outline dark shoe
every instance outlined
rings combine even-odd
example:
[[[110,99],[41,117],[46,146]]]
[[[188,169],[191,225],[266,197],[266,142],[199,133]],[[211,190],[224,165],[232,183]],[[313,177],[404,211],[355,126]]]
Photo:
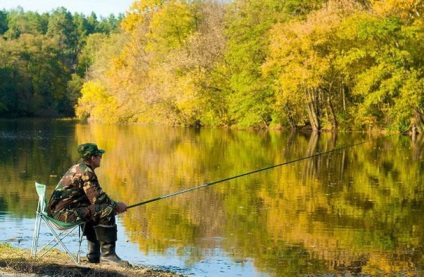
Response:
[[[97,264],[100,263],[100,258],[91,258],[87,255],[88,262],[91,263]]]
[[[93,224],[90,222],[86,222],[83,226],[83,233],[86,237],[88,242],[87,244],[88,248],[88,252],[87,257],[89,263],[99,263],[100,261],[100,244],[97,238]]]
[[[87,258],[89,263],[100,263],[100,243],[97,241],[88,241],[88,251]]]
[[[109,255],[102,254],[101,259],[101,263],[115,266],[124,267],[131,267],[131,265],[128,261],[122,260],[118,255],[117,257],[116,253],[112,253],[114,254],[107,254]]]
[[[107,264],[115,266],[128,267],[132,265],[126,261],[121,259],[115,252],[117,236],[117,229],[116,225],[98,225],[94,227],[98,239],[100,243],[101,254],[100,259],[101,264]]]

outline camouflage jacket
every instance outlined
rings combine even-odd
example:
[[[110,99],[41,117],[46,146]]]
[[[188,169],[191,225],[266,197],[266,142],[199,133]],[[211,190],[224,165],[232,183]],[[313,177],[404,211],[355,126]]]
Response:
[[[97,176],[92,168],[84,163],[80,163],[72,166],[63,176],[57,185],[52,195],[48,204],[48,212],[51,216],[55,212],[65,209],[73,209],[88,206],[92,204],[110,204],[113,208],[116,206],[116,202],[109,198],[109,196],[101,189]]]

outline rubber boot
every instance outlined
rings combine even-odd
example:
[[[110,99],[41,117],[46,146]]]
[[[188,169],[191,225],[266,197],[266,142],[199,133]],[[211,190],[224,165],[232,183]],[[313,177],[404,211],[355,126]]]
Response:
[[[83,230],[83,234],[86,236],[87,240],[88,251],[87,258],[89,263],[99,263],[100,261],[100,244],[97,238],[93,225],[89,223],[86,223]]]
[[[122,259],[117,255],[115,251],[116,247],[117,235],[117,225],[98,225],[94,227],[97,237],[100,242],[101,256],[99,261],[103,264],[107,264],[116,266],[129,267],[130,263]]]
[[[100,245],[99,241],[89,241],[89,240],[87,241],[88,247],[88,251],[87,258],[89,263],[100,263]]]

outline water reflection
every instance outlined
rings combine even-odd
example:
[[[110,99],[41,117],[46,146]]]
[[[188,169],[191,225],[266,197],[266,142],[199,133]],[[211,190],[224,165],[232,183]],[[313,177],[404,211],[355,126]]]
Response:
[[[112,198],[133,204],[160,196],[278,164],[294,161],[283,166],[230,180],[199,190],[133,208],[120,218],[123,230],[133,245],[146,256],[167,255],[180,260],[190,269],[212,260],[225,261],[226,274],[236,267],[249,269],[249,276],[293,276],[305,274],[391,274],[405,272],[412,274],[421,271],[423,227],[420,218],[424,211],[422,180],[422,143],[403,136],[373,137],[362,134],[321,134],[285,133],[277,131],[264,132],[136,126],[84,125],[70,122],[20,121],[0,122],[0,192],[0,211],[5,211],[17,218],[32,216],[36,205],[33,189],[34,180],[46,183],[52,190],[64,171],[78,159],[75,149],[78,144],[89,141],[95,142],[106,151],[101,167],[96,170],[103,187]],[[210,272],[198,271],[203,276],[217,276]]]

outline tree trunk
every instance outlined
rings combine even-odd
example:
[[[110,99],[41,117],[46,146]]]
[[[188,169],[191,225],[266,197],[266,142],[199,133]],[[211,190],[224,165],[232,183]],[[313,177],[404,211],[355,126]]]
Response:
[[[337,129],[338,125],[337,119],[335,115],[333,106],[331,100],[331,98],[328,94],[327,98],[327,102],[329,113],[329,120],[332,126],[332,130],[333,130]]]
[[[288,105],[285,105],[284,108],[285,112],[287,116],[288,122],[290,126],[292,129],[296,129],[297,127],[296,122],[293,117],[292,112],[292,111]]]
[[[411,120],[411,125],[410,130],[411,134],[413,137],[420,133],[423,134],[424,132],[424,111],[423,111],[420,109],[415,109],[415,114],[413,118]]]
[[[316,89],[310,89],[306,89],[308,99],[307,104],[307,110],[312,130],[315,131],[319,131],[321,127],[320,124],[318,112],[318,107],[319,97],[318,97]]]

